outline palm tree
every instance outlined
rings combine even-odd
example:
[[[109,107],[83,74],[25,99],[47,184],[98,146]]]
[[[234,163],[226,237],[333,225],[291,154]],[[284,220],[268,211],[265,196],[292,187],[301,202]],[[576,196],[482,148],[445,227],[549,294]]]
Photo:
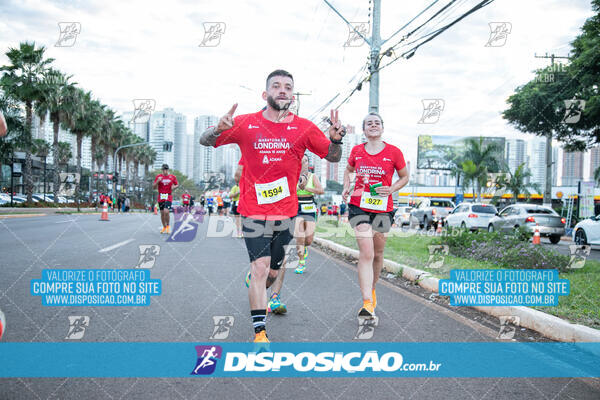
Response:
[[[75,91],[69,80],[72,76],[67,76],[57,70],[50,68],[45,74],[41,86],[41,95],[37,103],[36,112],[42,121],[48,113],[53,126],[53,139],[54,183],[53,191],[54,195],[54,202],[58,204],[59,176],[59,167],[58,154],[59,132],[61,124],[68,129],[65,123],[67,116],[71,111],[67,105],[74,101]]]
[[[77,165],[77,173],[81,177],[82,144],[84,136],[89,136],[93,130],[93,127],[99,123],[98,115],[94,111],[90,92],[85,92],[81,89],[70,86],[68,90],[74,90],[71,102],[66,106],[67,110],[65,114],[65,121],[72,133],[76,135],[77,153],[76,163]],[[75,187],[77,209],[79,210],[79,197],[80,185],[78,180]]]
[[[524,162],[516,168],[515,173],[507,172],[508,176],[504,174],[498,176],[495,183],[498,188],[505,189],[511,193],[513,197],[513,201],[516,202],[520,194],[524,194],[527,198],[531,194],[529,190],[530,189],[537,191],[541,191],[540,185],[536,183],[529,183],[529,180],[532,176],[531,172],[526,167]]]
[[[497,143],[484,144],[483,137],[477,138],[470,138],[465,141],[465,150],[462,156],[457,157],[453,160],[455,167],[452,173],[457,176],[463,176],[465,180],[473,187],[473,193],[475,201],[475,193],[480,200],[482,190],[487,184],[489,171],[499,171],[501,166],[497,153],[501,151],[500,147]]]
[[[43,139],[34,139],[32,143],[32,150],[35,155],[41,158],[43,158],[44,162],[44,168],[43,177],[44,181],[43,183],[44,201],[46,201],[46,178],[47,162],[46,164],[47,157],[50,153],[51,147],[47,141]]]
[[[71,149],[71,144],[67,142],[61,142],[63,141],[59,142],[56,150],[55,151],[57,154],[58,164],[64,164],[68,166],[69,159],[70,161],[72,157],[73,157]]]
[[[23,139],[25,143],[25,190],[27,197],[27,202],[31,203],[33,191],[32,159],[30,147],[32,136],[32,126],[33,106],[38,100],[40,96],[40,84],[49,64],[55,60],[51,58],[45,59],[44,57],[45,47],[41,46],[36,48],[35,42],[21,42],[18,48],[11,48],[5,53],[11,64],[0,67],[0,71],[5,71],[1,79],[0,77],[0,84],[6,95],[25,104],[25,130]]]

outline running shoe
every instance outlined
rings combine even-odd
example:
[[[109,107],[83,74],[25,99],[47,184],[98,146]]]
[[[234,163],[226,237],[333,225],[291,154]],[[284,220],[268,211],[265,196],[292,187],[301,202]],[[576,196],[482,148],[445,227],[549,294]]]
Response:
[[[298,265],[299,266],[295,269],[295,273],[298,274],[303,274],[306,267],[305,268],[305,264],[304,260],[301,260]]]
[[[249,288],[251,276],[251,274],[249,271],[246,276],[245,283],[246,287]]]
[[[270,343],[265,330],[263,330],[255,334],[254,342],[257,343]]]
[[[377,301],[376,292],[374,288],[372,291],[372,296],[373,308],[375,309],[377,305]]]
[[[165,233],[169,234],[170,232],[170,227],[168,224],[165,231]]]
[[[358,316],[367,319],[373,319],[375,316],[374,307],[372,302],[370,301],[364,301],[363,307],[359,310]]]
[[[273,293],[268,303],[268,312],[272,312],[275,314],[285,314],[287,311],[286,305],[283,303],[281,301],[279,294],[275,293]]]
[[[165,232],[166,227],[163,226],[160,231],[160,234],[166,233]]]

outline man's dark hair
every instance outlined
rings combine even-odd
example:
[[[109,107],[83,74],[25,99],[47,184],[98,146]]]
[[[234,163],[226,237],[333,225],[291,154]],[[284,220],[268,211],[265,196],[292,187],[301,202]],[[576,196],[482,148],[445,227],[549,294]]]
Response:
[[[266,87],[268,90],[269,81],[272,77],[279,76],[288,77],[293,80],[293,76],[288,72],[284,70],[280,69],[274,71],[269,74],[266,80]]]
[[[376,116],[380,119],[382,128],[384,127],[384,123],[382,117],[376,112],[369,112],[365,117],[363,120],[363,122],[362,126],[363,130],[365,129],[365,125],[366,119],[368,116]]]

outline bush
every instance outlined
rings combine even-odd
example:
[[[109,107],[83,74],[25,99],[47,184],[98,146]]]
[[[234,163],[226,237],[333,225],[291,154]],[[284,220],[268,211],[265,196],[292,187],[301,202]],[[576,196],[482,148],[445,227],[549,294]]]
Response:
[[[448,245],[450,254],[459,257],[491,262],[501,268],[520,269],[557,269],[562,272],[566,270],[571,258],[558,253],[553,250],[549,250],[539,245],[533,245],[528,241],[522,240],[532,235],[522,230],[513,235],[507,236],[498,232],[485,232],[475,233],[464,231],[447,231],[437,239],[438,244]]]

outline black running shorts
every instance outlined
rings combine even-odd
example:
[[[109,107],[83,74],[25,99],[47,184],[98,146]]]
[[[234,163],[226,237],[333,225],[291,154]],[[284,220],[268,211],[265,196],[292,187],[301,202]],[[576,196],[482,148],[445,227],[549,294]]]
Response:
[[[245,217],[242,217],[242,228],[246,245],[251,263],[261,257],[271,257],[270,268],[274,270],[280,269],[283,264],[285,256],[285,246],[289,244],[293,237],[294,227],[294,219],[290,218],[282,220],[274,221],[257,220]]]
[[[366,211],[350,203],[349,208],[349,221],[352,228],[364,223],[369,224],[372,226],[373,231],[384,233],[389,232],[393,223],[393,212],[383,212],[379,213]]]
[[[165,209],[165,208],[170,210],[172,205],[172,202],[170,201],[162,201],[164,202],[159,202],[159,209],[161,210]]]

